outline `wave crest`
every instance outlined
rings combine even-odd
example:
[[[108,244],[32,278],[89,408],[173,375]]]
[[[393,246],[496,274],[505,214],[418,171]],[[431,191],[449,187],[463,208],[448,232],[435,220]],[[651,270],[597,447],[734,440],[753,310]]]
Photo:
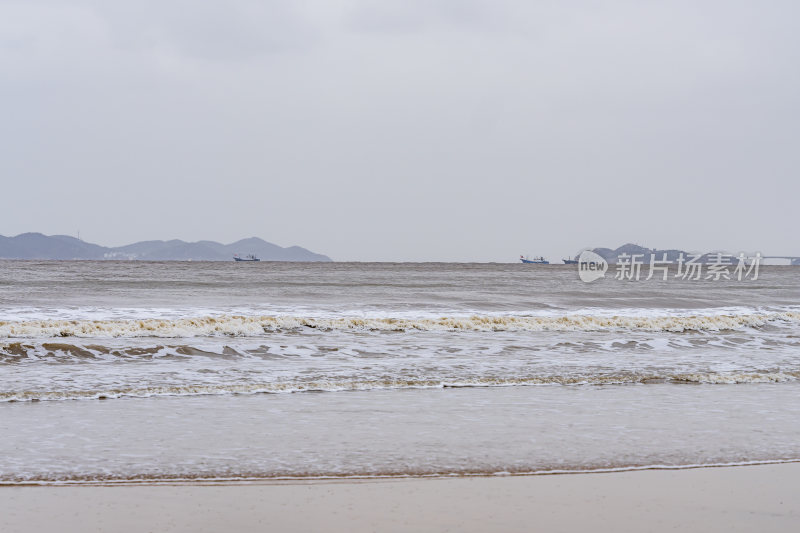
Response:
[[[631,330],[672,332],[733,330],[768,325],[795,325],[800,323],[800,311],[707,315],[627,316],[570,315],[556,316],[483,316],[424,318],[376,318],[354,317],[321,318],[288,316],[248,316],[228,315],[173,319],[98,320],[45,320],[0,322],[0,338],[56,338],[60,337],[103,338],[148,337],[169,338],[227,336],[236,337],[263,336],[272,332],[300,330],[308,328],[324,331],[374,331],[381,332],[438,331],[447,332],[470,331],[484,332],[553,331],[608,331]]]

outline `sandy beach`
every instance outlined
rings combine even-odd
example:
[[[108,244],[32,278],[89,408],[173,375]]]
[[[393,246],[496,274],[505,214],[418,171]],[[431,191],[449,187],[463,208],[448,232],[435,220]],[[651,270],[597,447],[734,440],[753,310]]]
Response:
[[[0,214],[0,533],[569,532],[800,533],[800,240],[798,234],[800,103],[800,2],[470,1],[0,0],[0,171],[5,199]]]
[[[7,486],[0,488],[0,529],[6,533],[57,530],[62,532],[127,531],[189,532],[250,531],[572,531],[581,530],[604,531],[795,531],[800,517],[800,463],[767,465],[606,473],[432,479],[284,482],[221,485],[179,484],[136,486]]]

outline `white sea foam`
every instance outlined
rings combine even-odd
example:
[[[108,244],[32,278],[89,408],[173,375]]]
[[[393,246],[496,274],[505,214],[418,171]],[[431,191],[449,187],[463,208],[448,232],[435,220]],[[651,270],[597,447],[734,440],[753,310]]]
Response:
[[[325,331],[375,331],[398,332],[421,331],[529,332],[544,331],[644,331],[663,332],[712,331],[734,330],[768,325],[793,327],[800,324],[800,311],[731,314],[703,314],[648,316],[602,315],[520,316],[504,315],[445,316],[437,318],[400,318],[346,317],[324,318],[278,315],[247,316],[237,315],[204,316],[193,318],[147,318],[127,320],[37,320],[0,322],[0,338],[43,338],[66,337],[100,338],[151,337],[173,338],[219,336],[244,337],[261,336],[274,332],[309,328]]]

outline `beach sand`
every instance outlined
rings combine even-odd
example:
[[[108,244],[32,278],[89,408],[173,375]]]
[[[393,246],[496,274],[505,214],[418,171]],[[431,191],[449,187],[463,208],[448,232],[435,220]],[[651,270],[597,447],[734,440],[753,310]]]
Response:
[[[786,531],[797,531],[800,518],[800,463],[783,464],[674,470],[650,470],[607,473],[458,478],[282,482],[223,484],[184,484],[109,486],[0,486],[0,532],[182,531],[193,532],[254,531],[578,531]]]

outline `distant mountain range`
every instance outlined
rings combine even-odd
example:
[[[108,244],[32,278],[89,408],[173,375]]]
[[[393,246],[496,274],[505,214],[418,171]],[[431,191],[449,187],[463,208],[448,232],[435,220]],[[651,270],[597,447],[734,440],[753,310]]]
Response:
[[[302,247],[294,246],[284,248],[255,237],[240,240],[227,245],[212,241],[185,242],[181,240],[159,241],[143,241],[119,247],[106,247],[86,242],[70,236],[62,235],[47,236],[40,233],[25,233],[12,237],[0,236],[0,258],[9,259],[97,260],[150,260],[154,261],[169,260],[218,261],[231,261],[235,254],[244,255],[252,254],[264,261],[332,261],[328,256],[314,253]]]

